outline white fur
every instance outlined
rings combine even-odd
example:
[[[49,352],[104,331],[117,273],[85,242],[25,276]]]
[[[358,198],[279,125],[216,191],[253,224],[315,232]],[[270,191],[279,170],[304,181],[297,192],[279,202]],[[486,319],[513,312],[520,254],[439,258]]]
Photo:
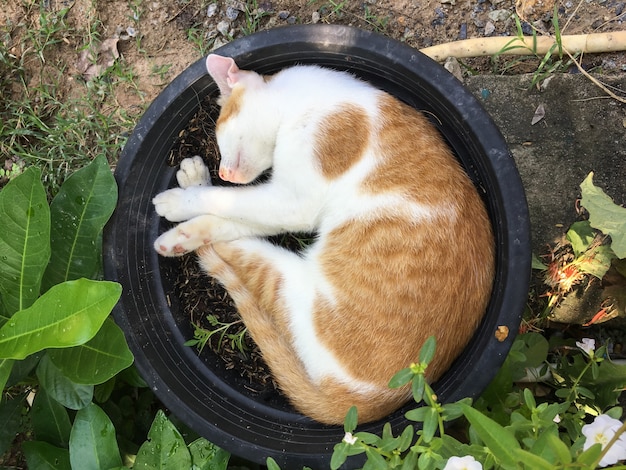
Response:
[[[453,208],[434,208],[407,201],[402,194],[371,195],[362,193],[359,183],[374,169],[375,159],[366,157],[334,181],[323,178],[314,155],[314,145],[319,124],[341,104],[353,103],[364,109],[377,126],[379,91],[347,74],[309,66],[292,67],[281,72],[267,82],[252,72],[244,73],[224,62],[214,64],[214,69],[228,70],[228,76],[216,79],[224,97],[240,86],[245,86],[245,96],[240,112],[221,125],[217,134],[225,175],[237,174],[240,180],[253,179],[272,165],[274,174],[267,184],[235,188],[201,185],[206,176],[199,162],[182,162],[179,174],[180,187],[157,195],[154,199],[156,212],[171,221],[186,221],[159,237],[155,243],[156,250],[164,256],[172,256],[194,250],[206,243],[289,232],[318,231],[321,239],[301,257],[256,239],[234,241],[240,249],[253,251],[272,260],[273,266],[281,272],[284,280],[283,297],[292,315],[290,325],[299,356],[311,378],[317,381],[327,376],[352,385],[355,390],[368,391],[371,385],[353,380],[334,355],[318,340],[314,327],[313,308],[316,295],[332,301],[334,293],[320,269],[316,259],[328,233],[348,220],[367,218],[383,213],[398,213],[422,220],[453,212]]]

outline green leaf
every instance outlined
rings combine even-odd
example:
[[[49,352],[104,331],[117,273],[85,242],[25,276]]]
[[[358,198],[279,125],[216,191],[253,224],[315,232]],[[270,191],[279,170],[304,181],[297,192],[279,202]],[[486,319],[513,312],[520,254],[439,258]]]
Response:
[[[585,252],[595,237],[595,234],[588,220],[582,221],[574,222],[570,227],[566,235],[572,246],[576,257]]]
[[[406,419],[413,421],[422,422],[423,422],[430,407],[423,406],[418,408],[407,411],[405,414]]]
[[[334,446],[333,453],[331,459],[330,466],[331,470],[336,470],[340,468],[346,460],[348,456],[348,452],[351,445],[344,442],[340,442]]]
[[[414,435],[414,429],[412,425],[408,425],[404,430],[400,436],[398,444],[398,451],[403,452],[409,448],[413,441]]]
[[[26,459],[28,468],[40,470],[71,470],[69,451],[66,449],[56,447],[46,442],[36,441],[27,441],[22,444],[22,450]]]
[[[8,359],[0,359],[0,390],[4,389],[6,385],[12,370],[14,362],[14,360]],[[0,401],[2,400],[2,396],[0,396]]]
[[[506,468],[515,468],[517,460],[515,452],[520,446],[516,438],[500,425],[477,410],[467,405],[462,404],[463,413],[470,423],[479,437],[491,451],[496,459]]]
[[[191,455],[193,470],[227,470],[230,454],[207,440],[203,438],[199,438],[189,444],[188,448]],[[269,465],[267,465],[269,470]],[[276,467],[280,470],[278,466]]]
[[[92,470],[108,469],[121,466],[122,462],[116,439],[115,428],[105,412],[96,405],[92,403],[77,412],[71,432],[69,447],[71,465],[73,469]]]
[[[345,418],[344,423],[344,429],[345,433],[354,431],[356,429],[358,422],[358,414],[356,406],[352,406],[348,411]]]
[[[547,265],[541,261],[541,259],[537,257],[537,255],[533,253],[532,255],[531,264],[531,268],[535,270],[538,270],[543,271],[547,269]]]
[[[48,354],[53,363],[69,378],[74,382],[80,384],[101,384],[113,377],[119,372],[130,366],[133,362],[133,356],[128,347],[123,332],[110,317],[104,323],[95,336],[85,344],[71,348],[55,349],[48,350]]]
[[[591,226],[601,231],[606,235],[610,235],[612,240],[611,247],[618,258],[626,258],[626,209],[615,204],[611,198],[601,189],[597,187],[593,184],[593,172],[591,172],[580,185],[582,193],[581,205],[589,212],[589,221]]]
[[[553,470],[554,466],[549,462],[540,457],[520,448],[516,448],[513,453],[519,461],[519,462],[523,462],[524,467],[534,470]]]
[[[398,372],[393,376],[389,382],[388,387],[391,388],[399,388],[409,383],[413,377],[413,371],[409,368],[404,368]]]
[[[0,457],[8,450],[16,435],[22,420],[22,410],[25,405],[25,395],[20,395],[0,403],[0,423],[3,423],[0,427]]]
[[[375,451],[373,448],[367,447],[365,450],[367,457],[368,469],[377,470],[387,470],[388,468],[387,464],[383,456]]]
[[[266,460],[266,464],[267,470],[281,470],[280,467],[273,458],[269,457]]]
[[[531,390],[527,388],[526,387],[523,391],[524,400],[526,405],[531,411],[535,409],[536,407],[536,402]]]
[[[428,364],[434,357],[436,349],[436,341],[434,336],[430,336],[425,342],[420,350],[419,357],[419,361],[422,363]]]
[[[430,407],[426,407],[426,411],[424,416],[422,436],[425,443],[427,443],[431,441],[435,434],[438,428],[439,421],[438,420],[438,414],[435,409]]]
[[[41,173],[39,169],[31,167],[9,182],[0,192],[0,218],[2,225],[0,232],[0,302],[4,314],[10,317],[16,312],[31,306],[39,296],[42,277],[50,256],[50,214],[45,191],[41,179]]]
[[[0,330],[0,358],[23,359],[29,355],[47,348],[58,348],[80,345],[90,340],[100,328],[121,295],[121,286],[115,282],[81,279],[73,281],[68,281],[53,287],[43,295],[30,307],[16,313]]]
[[[412,394],[414,399],[416,403],[420,403],[423,399],[426,385],[426,382],[423,374],[418,374],[413,377],[412,384]]]
[[[44,291],[55,285],[65,281],[83,278],[94,278],[98,271],[101,263],[101,237],[104,226],[114,210],[117,200],[117,190],[115,181],[105,156],[98,156],[89,165],[73,173],[64,183],[50,205],[51,229],[50,241],[52,250],[51,258],[44,275],[42,286]]]
[[[585,465],[589,466],[596,463],[602,452],[602,445],[598,443],[591,446],[577,457],[576,462]]]
[[[144,469],[177,470],[191,468],[191,456],[182,436],[161,410],[159,410],[153,422],[148,434],[148,440],[142,444],[137,454],[137,458],[133,467],[134,470]]]
[[[92,401],[94,387],[91,385],[84,385],[76,384],[62,374],[60,370],[54,365],[46,354],[41,360],[37,368],[36,374],[41,385],[51,397],[67,408],[75,410],[79,410],[87,406]]]
[[[37,392],[29,415],[32,423],[36,439],[40,441],[44,441],[59,447],[67,447],[69,443],[71,424],[66,408],[47,394],[44,388],[40,388]]]

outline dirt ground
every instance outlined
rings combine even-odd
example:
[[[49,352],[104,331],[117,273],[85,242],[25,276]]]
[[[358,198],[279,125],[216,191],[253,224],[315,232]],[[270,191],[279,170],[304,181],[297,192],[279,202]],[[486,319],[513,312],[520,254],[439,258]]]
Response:
[[[526,21],[522,22],[523,31],[530,35],[533,27],[540,31],[555,32],[551,22],[554,0],[509,0],[426,0],[417,2],[410,0],[313,0],[306,2],[291,0],[112,0],[32,0],[21,2],[0,0],[0,25],[8,25],[4,40],[9,46],[9,54],[23,55],[17,35],[18,25],[25,23],[29,29],[41,28],[39,21],[40,9],[51,12],[67,10],[64,17],[68,28],[52,52],[52,61],[62,73],[56,78],[69,97],[84,93],[85,79],[104,70],[115,61],[124,75],[125,85],[115,87],[115,96],[107,97],[109,107],[117,107],[133,116],[139,114],[169,82],[187,66],[219,45],[256,30],[297,23],[332,23],[347,24],[381,32],[417,48],[468,38],[498,35],[514,35],[517,27],[511,16],[516,10]],[[561,34],[574,34],[622,30],[626,17],[626,2],[619,0],[562,0],[557,6]],[[601,67],[603,72],[623,72],[626,68],[626,54],[612,54],[601,57],[587,58],[588,67]],[[485,59],[465,62],[468,68],[481,72],[494,72],[492,65]],[[101,43],[98,59],[99,69],[89,68],[90,59],[85,51],[97,51]],[[506,73],[531,72],[536,65],[522,63]],[[37,65],[28,63],[24,66],[31,77],[37,76]]]

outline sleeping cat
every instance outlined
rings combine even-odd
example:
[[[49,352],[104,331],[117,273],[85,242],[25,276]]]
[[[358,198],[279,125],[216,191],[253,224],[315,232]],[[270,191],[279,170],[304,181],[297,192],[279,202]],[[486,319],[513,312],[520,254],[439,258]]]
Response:
[[[163,256],[175,256],[196,250],[202,268],[225,286],[280,388],[298,411],[322,423],[341,424],[350,406],[357,405],[360,423],[383,418],[411,397],[409,388],[388,389],[388,380],[399,370],[417,360],[420,347],[431,334],[437,338],[437,355],[427,370],[430,381],[439,377],[467,344],[488,305],[494,273],[494,242],[490,222],[478,193],[434,127],[421,114],[396,99],[349,74],[314,66],[294,66],[269,77],[239,69],[232,59],[209,54],[206,69],[219,87],[221,112],[215,128],[221,155],[220,179],[245,185],[271,167],[272,175],[267,183],[237,187],[211,187],[208,170],[199,156],[182,161],[177,176],[180,187],[158,194],[153,201],[158,214],[179,224],[156,239],[155,248]],[[316,241],[299,255],[265,241],[264,236],[287,232],[317,232]]]

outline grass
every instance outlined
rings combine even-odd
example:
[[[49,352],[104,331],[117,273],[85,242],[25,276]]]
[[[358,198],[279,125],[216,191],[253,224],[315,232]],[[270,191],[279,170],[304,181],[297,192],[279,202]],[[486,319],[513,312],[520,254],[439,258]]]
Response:
[[[40,167],[43,171],[46,187],[50,195],[54,195],[68,174],[92,161],[97,155],[104,155],[113,163],[125,140],[124,136],[133,126],[134,117],[110,103],[114,88],[123,85],[137,89],[133,69],[120,60],[103,75],[88,83],[79,76],[68,78],[70,67],[58,58],[78,38],[83,37],[88,39],[80,48],[89,47],[89,42],[97,39],[97,21],[84,31],[74,29],[66,23],[68,8],[53,13],[33,4],[24,8],[26,20],[16,24],[8,23],[0,28],[0,97],[0,153],[6,157],[4,177],[19,174],[21,168],[33,165]]]
[[[539,54],[536,47],[538,31],[533,25],[532,27],[533,47],[528,50],[528,56],[523,56],[501,63],[499,60],[500,56],[511,50],[522,48],[526,50],[526,46],[522,44],[524,34],[520,17],[516,14],[513,15],[516,27],[516,36],[509,41],[505,46],[492,57],[492,62],[494,65],[494,72],[501,73],[505,73],[515,68],[521,64],[531,61],[537,64],[531,72],[532,76],[530,87],[533,88],[540,85],[546,78],[555,73],[565,72],[574,64],[577,57],[564,58],[564,50],[562,44],[562,35],[558,15],[558,4],[555,5],[551,21],[554,31],[555,43],[543,56]]]

